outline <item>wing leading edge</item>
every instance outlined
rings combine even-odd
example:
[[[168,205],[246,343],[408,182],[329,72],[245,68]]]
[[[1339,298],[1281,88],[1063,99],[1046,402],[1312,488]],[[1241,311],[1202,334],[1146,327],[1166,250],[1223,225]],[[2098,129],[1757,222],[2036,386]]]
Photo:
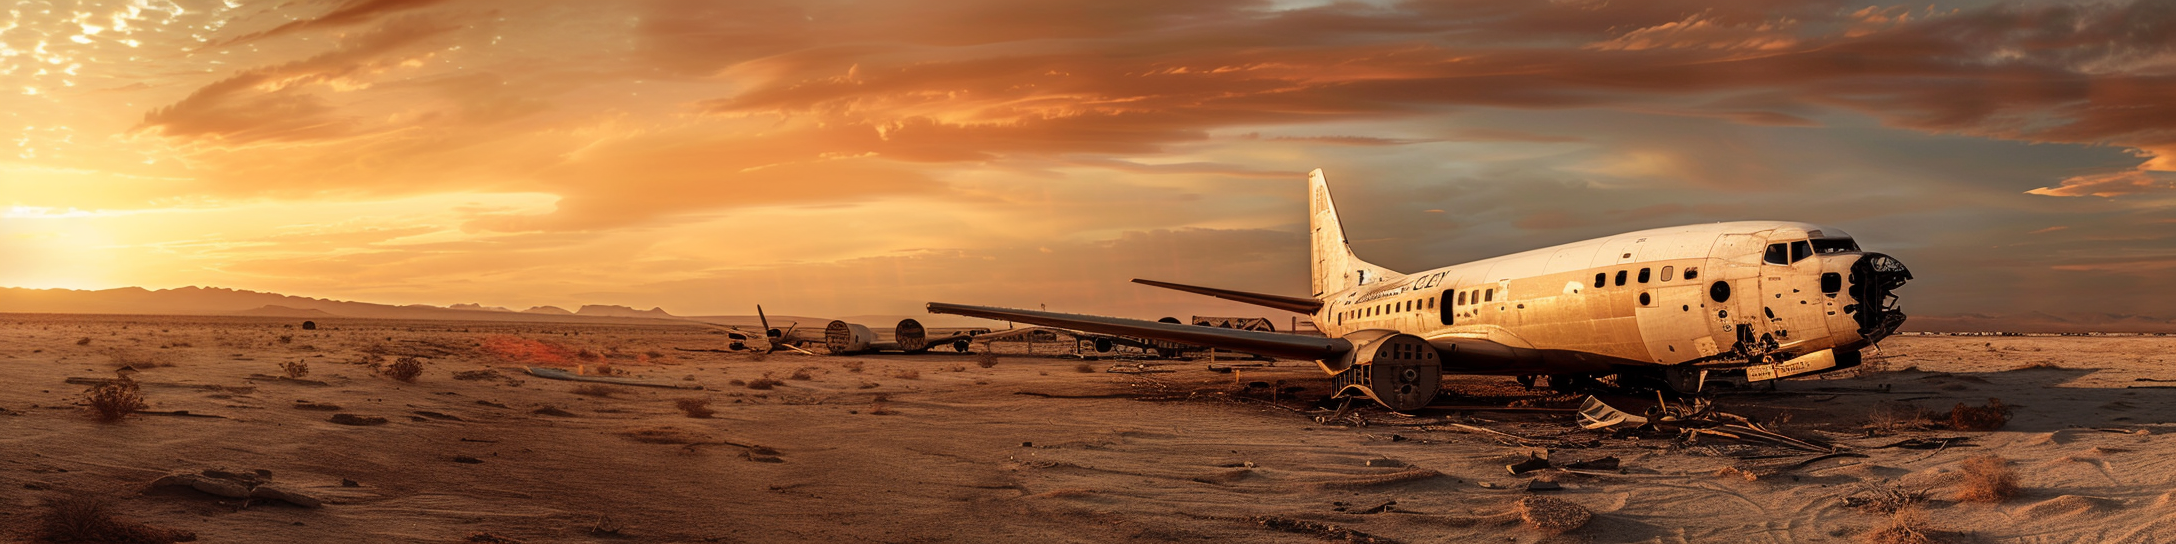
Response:
[[[1120,318],[931,302],[927,309],[931,313],[969,316],[1100,333],[1130,336],[1194,344],[1270,356],[1310,360],[1334,359],[1351,350],[1352,343],[1344,339],[1311,337],[1282,333],[1228,329]]]

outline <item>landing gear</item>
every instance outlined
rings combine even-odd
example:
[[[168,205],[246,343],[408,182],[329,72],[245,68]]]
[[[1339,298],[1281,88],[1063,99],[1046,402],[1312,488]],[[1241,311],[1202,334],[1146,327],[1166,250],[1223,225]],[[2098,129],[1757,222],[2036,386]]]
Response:
[[[1575,393],[1595,388],[1600,385],[1599,376],[1591,374],[1558,374],[1548,376],[1548,387],[1555,391],[1563,393]]]

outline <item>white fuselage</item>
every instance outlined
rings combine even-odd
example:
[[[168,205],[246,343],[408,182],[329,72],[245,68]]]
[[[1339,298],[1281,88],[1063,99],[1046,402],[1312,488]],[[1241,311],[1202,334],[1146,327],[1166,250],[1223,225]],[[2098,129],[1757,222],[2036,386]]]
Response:
[[[1843,232],[1806,223],[1763,221],[1705,224],[1647,230],[1566,244],[1409,274],[1375,272],[1384,276],[1324,297],[1325,306],[1314,318],[1332,338],[1367,329],[1390,329],[1435,341],[1468,338],[1615,365],[1741,364],[1831,349],[1855,350],[1878,338],[1870,338],[1854,315],[1866,311],[1850,289],[1838,288],[1862,254]],[[1531,372],[1521,368],[1445,370],[1513,374]]]

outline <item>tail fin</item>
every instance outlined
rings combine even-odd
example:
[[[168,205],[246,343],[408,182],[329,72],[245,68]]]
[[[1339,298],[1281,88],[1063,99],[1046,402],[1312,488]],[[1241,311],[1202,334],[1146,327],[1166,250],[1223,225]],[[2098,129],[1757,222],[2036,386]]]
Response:
[[[1314,296],[1320,297],[1356,286],[1375,282],[1384,277],[1396,275],[1386,269],[1362,261],[1355,256],[1344,233],[1322,171],[1318,168],[1309,174],[1311,249],[1311,266]]]

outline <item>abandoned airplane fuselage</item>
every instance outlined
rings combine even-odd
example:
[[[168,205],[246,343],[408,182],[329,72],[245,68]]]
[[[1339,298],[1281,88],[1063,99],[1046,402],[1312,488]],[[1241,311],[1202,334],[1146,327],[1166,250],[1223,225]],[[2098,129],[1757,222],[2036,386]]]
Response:
[[[1904,319],[1892,292],[1912,276],[1896,258],[1863,251],[1841,230],[1798,222],[1746,221],[1654,229],[1571,243],[1415,273],[1400,273],[1360,260],[1349,247],[1320,170],[1310,174],[1311,299],[1151,282],[1144,283],[1311,314],[1328,339],[1311,339],[1254,331],[1211,332],[1199,327],[1114,318],[932,303],[931,311],[1203,344],[1272,355],[1317,359],[1342,395],[1370,397],[1394,409],[1415,409],[1433,400],[1442,373],[1541,376],[1560,386],[1614,374],[1621,383],[1697,392],[1709,370],[1743,370],[1748,381],[1764,381],[1858,365],[1860,351],[1894,332]]]

